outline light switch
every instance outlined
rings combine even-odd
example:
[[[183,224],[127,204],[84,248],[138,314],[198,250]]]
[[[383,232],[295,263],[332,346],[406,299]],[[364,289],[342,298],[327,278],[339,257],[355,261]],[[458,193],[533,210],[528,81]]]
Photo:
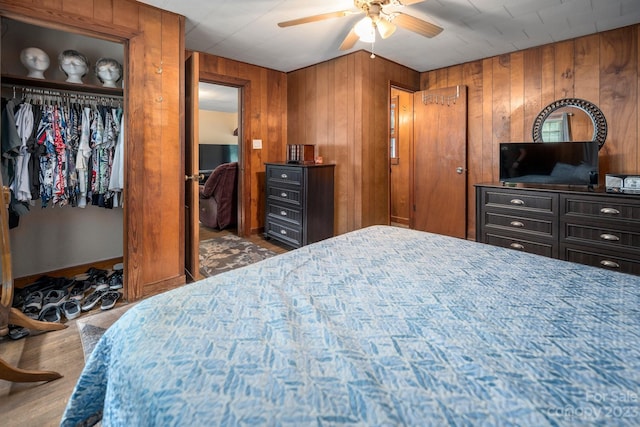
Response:
[[[262,149],[262,140],[260,139],[253,139],[252,141],[252,145],[253,149]]]

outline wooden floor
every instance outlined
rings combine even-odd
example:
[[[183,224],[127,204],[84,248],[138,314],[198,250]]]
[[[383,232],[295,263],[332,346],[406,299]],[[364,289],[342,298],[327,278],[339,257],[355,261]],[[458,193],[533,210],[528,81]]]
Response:
[[[25,369],[53,370],[61,373],[63,378],[47,383],[11,383],[0,379],[0,423],[3,427],[24,426],[58,426],[70,395],[84,365],[84,358],[79,334],[75,319],[66,323],[69,327],[64,330],[44,333],[15,341],[5,337],[0,339],[0,357],[10,364]],[[287,252],[289,248],[263,239],[262,235],[252,235],[248,239],[257,244],[278,253]],[[234,232],[234,230],[219,231],[201,227],[199,239],[203,240]]]

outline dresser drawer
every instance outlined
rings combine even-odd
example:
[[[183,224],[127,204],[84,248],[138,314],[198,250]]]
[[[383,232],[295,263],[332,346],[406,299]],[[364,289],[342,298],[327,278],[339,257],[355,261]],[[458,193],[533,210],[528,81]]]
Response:
[[[543,243],[521,238],[515,238],[502,235],[498,235],[490,233],[486,233],[484,240],[484,242],[493,245],[522,251],[535,254],[551,257],[557,256],[554,250],[554,245],[551,243]]]
[[[267,180],[275,183],[297,185],[301,185],[303,178],[303,171],[300,167],[275,166],[271,166],[266,169],[266,178]]]
[[[485,226],[488,228],[501,228],[518,232],[540,234],[549,237],[556,235],[554,220],[548,219],[540,219],[528,217],[523,217],[493,212],[487,211],[489,212],[485,212]]]
[[[267,206],[267,216],[284,221],[288,221],[298,225],[302,224],[302,213],[300,208],[296,208],[288,207],[273,203],[269,203]]]
[[[302,200],[302,194],[299,188],[290,188],[282,186],[277,186],[273,185],[267,187],[267,198],[273,201],[281,203],[288,203],[292,204],[296,206],[301,206]]]
[[[626,251],[631,250],[640,253],[640,230],[637,232],[593,226],[584,225],[580,224],[566,223],[563,228],[563,232],[561,237],[563,242],[568,243],[573,242],[579,244],[596,244],[602,247],[608,247],[609,249]]]
[[[630,274],[640,275],[640,260],[630,258],[622,254],[618,254],[607,252],[600,252],[593,248],[589,248],[571,245],[561,245],[561,251],[565,260],[574,262],[603,268]]]
[[[640,205],[636,200],[630,201],[612,196],[599,197],[595,196],[591,197],[587,196],[577,197],[569,195],[562,195],[561,200],[563,216],[561,219],[570,220],[586,220],[593,221],[594,219],[601,220],[605,222],[610,221],[613,223],[626,225],[635,228],[640,228]]]
[[[302,236],[301,227],[271,218],[267,218],[267,221],[265,225],[265,232],[268,237],[272,237],[285,242],[295,247],[300,247],[302,244]]]
[[[518,192],[506,190],[484,189],[483,202],[487,209],[494,208],[523,209],[530,212],[534,212],[551,215],[557,212],[557,196],[554,194],[531,191],[523,192]]]

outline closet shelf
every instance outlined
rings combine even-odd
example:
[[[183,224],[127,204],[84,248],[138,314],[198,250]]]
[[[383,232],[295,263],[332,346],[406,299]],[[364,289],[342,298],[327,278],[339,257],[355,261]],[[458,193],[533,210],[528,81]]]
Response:
[[[114,97],[123,97],[123,88],[112,88],[86,84],[78,84],[63,82],[58,82],[47,80],[25,77],[21,77],[10,75],[1,75],[1,81],[3,86],[16,86],[37,88],[41,88],[44,90],[54,90],[76,92],[92,94],[106,95]]]

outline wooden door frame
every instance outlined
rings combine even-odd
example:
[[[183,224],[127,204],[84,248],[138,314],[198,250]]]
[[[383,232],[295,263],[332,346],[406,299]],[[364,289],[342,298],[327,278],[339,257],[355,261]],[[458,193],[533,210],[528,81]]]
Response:
[[[250,122],[248,103],[250,92],[250,81],[246,80],[200,70],[199,75],[199,82],[235,87],[239,90],[239,95],[238,112],[241,122],[238,127],[238,185],[237,234],[241,237],[245,237],[251,235],[250,224],[250,209],[251,203],[250,199],[251,195],[250,183],[251,169],[251,141],[245,141],[245,125]]]
[[[419,88],[411,87],[408,85],[393,81],[389,82],[387,105],[387,159],[389,168],[388,179],[388,224],[391,224],[391,215],[392,211],[391,206],[392,201],[391,190],[391,169],[390,146],[388,135],[390,134],[390,116],[391,92],[394,87],[397,90],[408,92],[412,95],[420,90]],[[409,181],[407,184],[409,187],[409,227],[413,229],[413,180],[414,176],[413,161],[414,163],[413,142],[409,146],[409,156],[408,161],[410,162],[409,169]],[[412,121],[414,113],[412,108]]]

